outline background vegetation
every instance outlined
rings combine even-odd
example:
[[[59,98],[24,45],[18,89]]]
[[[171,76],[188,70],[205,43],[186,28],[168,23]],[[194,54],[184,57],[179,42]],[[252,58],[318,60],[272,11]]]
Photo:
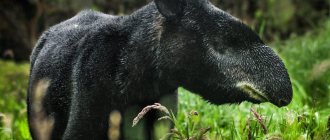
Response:
[[[111,14],[121,15],[131,13],[152,0],[65,0],[1,0],[0,3],[0,58],[14,59],[18,61],[28,60],[28,56],[41,32],[53,25],[71,17],[83,9],[92,9]],[[301,35],[308,31],[318,27],[330,16],[330,0],[243,0],[210,0],[217,6],[226,11],[241,19],[255,29],[259,31],[260,35],[265,39],[269,41],[280,39],[286,39],[292,36]]]
[[[239,1],[225,0],[211,0],[214,4],[238,17],[248,24],[256,31],[273,47],[284,60],[289,72],[293,84],[294,94],[294,99],[288,107],[278,108],[270,104],[253,105],[249,103],[245,103],[238,105],[229,105],[215,106],[208,103],[197,96],[184,89],[180,88],[179,93],[180,102],[176,128],[181,132],[185,134],[201,128],[212,128],[206,134],[209,139],[288,139],[330,139],[330,122],[328,121],[330,113],[330,0],[324,0],[243,0]],[[26,117],[26,103],[25,103],[29,69],[28,57],[33,46],[41,32],[52,25],[70,17],[82,9],[89,8],[113,14],[119,14],[130,13],[151,0],[82,0],[78,1],[60,0],[0,0],[0,7],[0,135],[0,139],[30,139]],[[188,125],[192,125],[188,115],[193,109],[200,114],[193,119],[194,128],[186,129]],[[262,119],[261,123],[250,108],[255,109]],[[267,133],[265,133],[262,123],[267,129]]]

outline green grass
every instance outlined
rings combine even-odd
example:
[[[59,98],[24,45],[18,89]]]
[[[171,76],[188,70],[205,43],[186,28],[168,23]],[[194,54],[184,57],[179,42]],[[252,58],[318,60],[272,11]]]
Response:
[[[22,140],[30,138],[29,134],[26,116],[26,94],[28,82],[28,78],[29,68],[28,64],[17,64],[10,62],[0,61],[0,120],[0,140],[13,139]]]
[[[324,27],[319,29],[319,34],[311,33],[303,37],[299,37],[285,42],[280,42],[274,44],[278,47],[278,52],[281,54],[285,61],[290,74],[291,78],[294,83],[299,83],[305,88],[307,95],[303,95],[303,102],[315,107],[329,107],[330,105],[329,101],[330,101],[330,45],[330,22],[325,22]]]
[[[209,139],[263,139],[267,138],[272,139],[278,138],[285,139],[306,139],[325,140],[330,139],[329,132],[327,132],[327,121],[330,114],[330,41],[330,21],[317,31],[306,35],[302,37],[298,37],[282,42],[275,42],[273,45],[284,60],[287,67],[293,84],[294,98],[291,104],[287,107],[279,108],[269,103],[264,103],[259,105],[255,105],[245,102],[239,105],[226,105],[216,106],[208,103],[199,97],[182,88],[179,89],[179,112],[176,118],[176,128],[181,132],[185,134],[188,132],[192,133],[202,128],[212,128],[206,134]],[[29,68],[28,64],[17,64],[10,62],[0,60],[0,140],[14,139],[19,140],[29,139],[28,127],[26,117],[26,105],[25,101],[26,95]],[[259,123],[250,108],[255,108],[262,117],[263,121]],[[187,117],[189,113],[193,110],[197,111],[199,115],[194,117],[193,121]],[[268,132],[265,134],[262,125],[266,127]]]
[[[252,105],[251,103],[245,102],[239,105],[227,105],[217,106],[209,104],[196,95],[192,95],[189,91],[181,88],[180,91],[180,98],[179,113],[177,118],[179,123],[178,129],[185,131],[186,127],[185,123],[180,123],[187,121],[187,115],[191,110],[195,110],[199,112],[198,121],[197,123],[199,128],[206,128],[210,126],[211,130],[208,134],[209,138],[214,139],[247,139],[249,134],[252,133],[252,139],[264,139],[267,137],[280,137],[284,139],[323,139],[325,140],[330,138],[326,131],[327,123],[327,118],[330,112],[330,108],[317,110],[301,103],[299,98],[299,94],[294,94],[294,100],[288,107],[279,108],[269,103],[264,103],[260,105]],[[269,132],[265,135],[260,125],[250,111],[251,107],[256,108],[258,112],[264,118],[264,122]],[[298,91],[297,87],[294,87],[294,92],[297,93]],[[250,118],[250,126],[247,124]],[[251,130],[249,131],[249,126]]]

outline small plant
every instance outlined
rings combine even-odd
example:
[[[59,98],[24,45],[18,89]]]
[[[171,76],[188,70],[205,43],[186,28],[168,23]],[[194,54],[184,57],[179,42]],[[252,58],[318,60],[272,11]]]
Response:
[[[172,111],[170,111],[164,106],[163,106],[159,103],[155,103],[154,105],[150,105],[143,108],[141,112],[134,118],[132,127],[136,126],[139,121],[150,111],[153,110],[157,110],[165,114],[164,115],[163,117],[158,118],[158,121],[163,120],[168,120],[174,125],[173,129],[171,129],[169,133],[165,135],[162,139],[167,139],[169,138],[181,140],[207,140],[207,138],[205,135],[210,129],[210,127],[197,130],[196,126],[198,122],[199,113],[196,111],[191,111],[186,118],[186,122],[183,123],[186,124],[185,130],[181,130],[176,127],[178,125],[177,120],[175,116]]]
[[[261,115],[257,112],[255,108],[251,108],[251,111],[256,119],[258,123],[259,123],[263,130],[263,133],[266,134],[268,133],[268,130],[264,122],[264,120]]]
[[[255,135],[258,133],[259,127],[257,126],[260,126],[263,134],[266,135],[268,134],[268,129],[265,123],[265,120],[260,113],[258,113],[256,109],[252,107],[250,110],[250,113],[254,116],[252,117],[250,116],[247,121],[246,123],[247,129],[247,134],[248,132],[247,138],[248,140],[255,139]],[[255,123],[250,122],[252,121],[255,121]]]

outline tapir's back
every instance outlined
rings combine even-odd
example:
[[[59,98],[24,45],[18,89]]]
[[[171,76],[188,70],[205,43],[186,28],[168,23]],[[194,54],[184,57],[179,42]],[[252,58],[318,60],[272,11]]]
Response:
[[[116,23],[114,23],[115,16],[108,15],[90,10],[86,10],[79,13],[75,16],[50,28],[50,29],[44,32],[40,38],[38,43],[32,54],[31,59],[33,65],[36,57],[40,55],[40,50],[43,49],[42,53],[47,53],[61,49],[71,50],[76,48],[86,37],[91,36],[101,30],[107,26],[111,26]],[[55,55],[61,55],[60,53]]]

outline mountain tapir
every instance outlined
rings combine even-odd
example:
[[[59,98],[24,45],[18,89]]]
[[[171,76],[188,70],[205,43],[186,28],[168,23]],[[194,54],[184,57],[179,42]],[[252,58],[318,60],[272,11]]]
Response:
[[[292,97],[292,88],[288,73],[283,63],[273,50],[264,43],[253,30],[236,18],[212,5],[208,0],[155,0],[128,16],[113,16],[89,10],[82,11],[75,16],[48,29],[40,38],[31,56],[31,69],[28,93],[28,115],[31,133],[34,139],[39,139],[37,134],[40,129],[38,125],[38,115],[35,104],[40,104],[46,118],[51,118],[53,122],[49,139],[73,140],[92,139],[99,140],[108,138],[109,114],[115,110],[121,112],[123,119],[121,130],[121,139],[134,139],[139,135],[144,135],[144,139],[153,139],[152,129],[156,119],[153,115],[147,116],[146,121],[138,132],[133,132],[124,124],[131,124],[131,120],[124,118],[133,113],[126,113],[130,109],[138,112],[145,106],[164,100],[168,101],[166,105],[175,112],[177,101],[177,87],[182,87],[195,93],[212,103],[218,105],[228,103],[239,103],[243,101],[249,101],[253,103],[270,102],[280,107],[290,104]],[[47,81],[40,100],[35,98],[40,81]],[[129,130],[134,135],[124,136]]]

